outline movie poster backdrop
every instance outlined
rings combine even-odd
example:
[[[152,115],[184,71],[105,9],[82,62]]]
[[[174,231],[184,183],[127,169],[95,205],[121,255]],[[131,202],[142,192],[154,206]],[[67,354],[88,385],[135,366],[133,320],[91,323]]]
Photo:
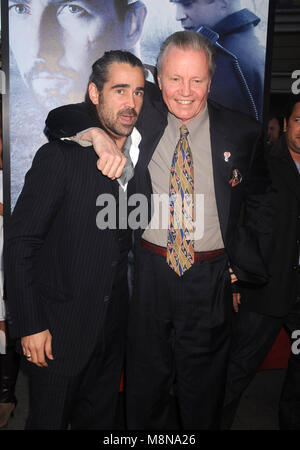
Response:
[[[7,147],[4,151],[9,152],[9,180],[10,192],[6,197],[13,208],[23,186],[25,174],[29,170],[35,153],[46,140],[44,133],[44,122],[48,112],[53,108],[65,104],[83,101],[92,64],[105,50],[123,48],[134,52],[149,69],[149,81],[154,81],[153,74],[160,45],[167,36],[178,30],[193,29],[209,38],[215,44],[217,68],[212,81],[210,97],[221,104],[248,114],[258,120],[262,120],[268,30],[269,12],[269,0],[241,0],[239,10],[218,22],[217,2],[208,2],[204,0],[82,0],[75,1],[41,0],[8,0],[1,3],[5,10],[1,16],[8,19],[8,26],[2,27],[2,41],[9,39],[9,44],[2,49],[9,54],[4,55],[5,71],[9,80],[4,115]]]

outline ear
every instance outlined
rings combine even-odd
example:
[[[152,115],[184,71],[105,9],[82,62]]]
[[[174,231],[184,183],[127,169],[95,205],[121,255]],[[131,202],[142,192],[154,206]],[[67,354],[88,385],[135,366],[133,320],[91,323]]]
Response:
[[[95,83],[91,82],[88,87],[88,89],[89,97],[91,101],[94,105],[98,105],[99,101],[99,92],[97,86],[96,87]]]
[[[158,85],[160,89],[161,91],[162,89],[161,78],[158,74],[157,76],[157,79]]]
[[[287,130],[287,122],[286,118],[284,118],[283,125],[283,132],[286,132]]]
[[[134,47],[138,41],[141,35],[143,28],[143,26],[147,12],[146,6],[139,2],[132,4],[126,14],[125,19],[125,39],[126,49],[130,49]]]

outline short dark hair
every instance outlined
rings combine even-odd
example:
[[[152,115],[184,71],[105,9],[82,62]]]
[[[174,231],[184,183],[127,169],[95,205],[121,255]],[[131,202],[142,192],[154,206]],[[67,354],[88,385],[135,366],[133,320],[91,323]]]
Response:
[[[92,67],[92,72],[89,78],[89,85],[92,81],[96,86],[100,94],[102,92],[104,83],[108,82],[108,70],[111,64],[115,63],[119,63],[128,64],[133,67],[140,67],[143,72],[145,78],[145,70],[143,64],[140,59],[128,51],[116,50],[106,51],[102,57],[95,61]],[[86,95],[86,101],[88,96],[88,91]]]
[[[289,119],[293,112],[294,108],[297,103],[300,103],[300,94],[294,95],[296,94],[290,94],[290,96],[285,109],[285,113],[284,118],[285,116],[287,123],[289,120]]]
[[[268,118],[268,123],[272,120],[274,119],[277,120],[278,123],[281,131],[283,128],[283,117],[278,114],[275,112],[270,112]]]

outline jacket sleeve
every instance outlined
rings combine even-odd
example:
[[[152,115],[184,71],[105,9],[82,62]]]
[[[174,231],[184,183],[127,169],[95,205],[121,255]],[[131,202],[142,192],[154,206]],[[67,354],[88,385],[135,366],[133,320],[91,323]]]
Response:
[[[4,249],[4,267],[6,287],[8,316],[9,326],[13,337],[21,337],[40,332],[48,328],[47,320],[45,316],[37,285],[37,275],[39,259],[43,246],[56,215],[61,207],[65,193],[65,165],[63,152],[57,144],[51,143],[44,146],[36,153],[32,166],[26,175],[24,186],[5,230]]]
[[[92,127],[99,127],[99,122],[90,113],[89,106],[85,103],[78,103],[76,104],[64,105],[49,112],[46,121],[46,125],[45,132],[50,141],[54,139],[60,139],[64,137],[71,137],[82,131]]]
[[[244,282],[258,284],[265,284],[269,278],[267,267],[267,263],[271,249],[271,244],[274,210],[274,203],[276,200],[276,192],[272,184],[265,158],[261,136],[256,141],[245,182],[246,183],[243,206],[240,222],[229,243],[228,247],[230,262],[233,272],[237,275],[238,279]]]

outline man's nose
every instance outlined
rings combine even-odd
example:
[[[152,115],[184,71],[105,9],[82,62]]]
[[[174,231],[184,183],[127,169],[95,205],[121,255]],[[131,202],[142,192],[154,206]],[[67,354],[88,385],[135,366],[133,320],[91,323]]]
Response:
[[[126,106],[127,106],[134,109],[136,106],[137,97],[136,97],[135,93],[128,93],[128,95],[126,97]]]
[[[177,3],[176,6],[176,20],[179,21],[187,19],[187,14],[185,13],[185,9],[181,3]]]
[[[42,15],[39,28],[39,46],[38,59],[44,62],[47,62],[47,68],[54,71],[58,70],[57,63],[63,54],[63,48],[60,35],[61,30],[59,24],[57,20],[57,10],[54,4],[50,4],[45,10]]]
[[[184,96],[189,96],[191,94],[191,90],[190,81],[188,80],[182,80],[181,87],[180,85],[181,94]]]

